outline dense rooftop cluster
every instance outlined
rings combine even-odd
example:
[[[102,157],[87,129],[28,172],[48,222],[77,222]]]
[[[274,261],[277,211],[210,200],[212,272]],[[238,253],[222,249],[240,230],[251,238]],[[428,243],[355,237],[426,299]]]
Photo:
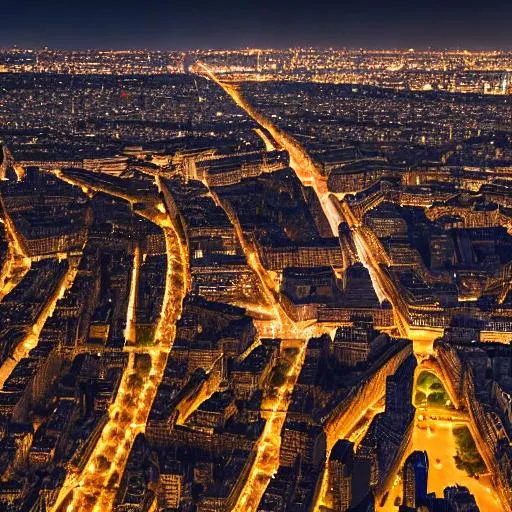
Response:
[[[68,52],[8,50],[0,52],[0,135],[3,139],[0,177],[0,511],[55,511],[304,512],[308,511],[493,512],[512,511],[512,148],[508,86],[508,53],[322,51],[303,49],[282,51],[198,52]],[[420,87],[419,76],[440,79],[435,87]],[[361,81],[344,80],[351,72]]]

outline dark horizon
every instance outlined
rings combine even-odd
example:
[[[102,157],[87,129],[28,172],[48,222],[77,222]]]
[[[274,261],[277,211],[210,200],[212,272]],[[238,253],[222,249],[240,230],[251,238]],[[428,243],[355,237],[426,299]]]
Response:
[[[208,2],[181,3],[173,5],[155,0],[150,0],[143,4],[128,0],[122,3],[118,1],[102,2],[93,0],[87,4],[70,5],[63,0],[57,0],[49,6],[30,0],[21,7],[11,3],[3,7],[0,47],[72,49],[157,49],[166,50],[262,48],[318,47],[355,48],[457,48],[475,50],[512,49],[512,39],[509,34],[509,27],[512,20],[512,5],[498,2],[491,7],[481,3],[473,6],[457,1],[445,2],[435,1],[420,5],[412,5],[404,0],[394,0],[385,4],[374,1],[363,3],[351,0],[340,2],[334,6],[323,0],[314,3],[296,2],[283,2],[276,4],[264,0],[255,4],[243,4],[228,0],[219,5]]]

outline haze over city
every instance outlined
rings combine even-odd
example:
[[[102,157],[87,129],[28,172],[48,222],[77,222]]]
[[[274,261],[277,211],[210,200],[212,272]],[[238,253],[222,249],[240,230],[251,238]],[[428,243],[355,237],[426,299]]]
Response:
[[[366,48],[427,48],[512,49],[509,30],[512,19],[512,7],[509,2],[499,0],[490,6],[484,2],[441,1],[413,2],[403,0],[358,2],[354,0],[303,2],[280,1],[238,2],[227,0],[220,3],[203,1],[189,2],[166,2],[151,0],[145,2],[92,0],[88,2],[68,2],[61,0],[43,3],[29,0],[19,4],[11,1],[2,7],[2,32],[0,36],[0,46],[37,47],[47,46],[59,49],[120,49],[149,48],[155,50],[187,50],[199,48],[241,48],[245,47],[284,48],[299,46]]]

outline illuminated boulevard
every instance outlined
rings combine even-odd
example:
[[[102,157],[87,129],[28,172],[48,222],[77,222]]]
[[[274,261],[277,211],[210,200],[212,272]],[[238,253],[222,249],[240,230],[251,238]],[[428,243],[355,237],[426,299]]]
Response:
[[[153,219],[162,228],[165,238],[167,254],[167,273],[164,299],[159,323],[157,327],[153,346],[143,348],[140,352],[149,356],[150,360],[149,368],[141,369],[137,364],[137,356],[134,351],[130,353],[128,366],[123,375],[116,398],[109,411],[109,417],[83,471],[69,472],[53,509],[64,512],[93,511],[101,512],[111,510],[119,481],[122,475],[134,440],[137,434],[144,431],[148,415],[164,371],[168,355],[175,337],[175,325],[181,313],[182,302],[186,292],[188,279],[187,274],[188,265],[185,248],[171,217],[159,203],[156,209],[148,208],[144,215]],[[96,191],[101,191],[119,197],[116,190],[96,183],[66,177],[66,182]],[[164,186],[157,180],[158,187]]]
[[[5,206],[3,198],[0,193],[0,222],[4,225],[6,236],[8,243],[8,249],[7,258],[3,266],[0,270],[0,301],[14,288],[30,268],[31,262],[24,249],[19,235],[16,230],[15,226]]]
[[[346,201],[339,202],[335,195],[328,192],[326,179],[321,173],[317,165],[293,137],[285,133],[253,108],[242,94],[238,85],[221,81],[209,70],[205,64],[198,62],[195,66],[195,71],[214,81],[243,109],[271,135],[279,146],[287,150],[290,156],[290,166],[304,186],[311,186],[317,195],[334,237],[338,237],[338,229],[341,222],[346,222],[350,228],[359,259],[368,270],[376,293],[381,302],[386,299],[391,303],[395,316],[396,326],[401,336],[409,338],[423,346],[421,352],[430,353],[432,342],[442,334],[442,330],[428,330],[411,327],[407,314],[407,308],[395,286],[383,271],[378,260],[371,250],[371,246],[361,226],[361,220],[355,217]]]
[[[267,412],[261,414],[266,420],[265,428],[256,446],[256,457],[242,492],[233,510],[237,512],[252,512],[256,510],[270,479],[275,473],[279,466],[279,453],[281,441],[281,433],[289,403],[290,397],[303,365],[306,351],[306,343],[302,340],[298,340],[298,349],[294,355],[286,375],[284,384],[278,388],[276,396],[272,398],[265,398],[264,407]]]
[[[0,388],[2,387],[20,360],[26,357],[31,350],[36,347],[40,333],[46,321],[52,314],[59,299],[63,297],[66,290],[72,285],[77,271],[78,263],[75,259],[69,258],[67,271],[58,284],[55,290],[46,302],[36,321],[27,334],[18,344],[11,355],[0,367]],[[30,268],[31,262],[24,249],[21,239],[0,195],[0,219],[4,225],[8,242],[8,257],[1,271],[0,280],[0,301],[14,288]]]
[[[129,300],[128,300],[126,324],[125,339],[127,344],[133,344],[136,340],[136,319],[135,314],[137,293],[138,287],[139,273],[141,262],[141,253],[140,248],[137,244],[134,249],[133,266],[130,284]]]
[[[265,302],[265,306],[270,306],[273,318],[271,322],[271,332],[285,338],[294,338],[300,331],[300,327],[292,320],[288,316],[279,302],[279,291],[278,286],[273,280],[269,273],[263,266],[260,260],[259,254],[255,246],[246,239],[239,221],[235,214],[221,202],[216,193],[210,189],[210,193],[217,205],[223,208],[232,224],[245,256],[248,265],[257,277],[259,284],[259,289],[263,296]],[[259,334],[263,337],[263,332]]]
[[[15,348],[11,357],[7,358],[0,367],[0,388],[1,388],[19,361],[27,356],[31,350],[37,346],[40,334],[47,320],[52,314],[56,306],[59,299],[63,297],[65,292],[73,283],[78,267],[78,262],[70,259],[68,269],[55,290],[46,303],[36,321],[25,337],[20,342]]]
[[[267,486],[270,479],[275,473],[279,466],[279,454],[281,438],[281,433],[292,392],[303,365],[307,338],[294,341],[298,351],[294,354],[285,378],[286,382],[276,390],[276,396],[265,398],[262,416],[266,421],[264,429],[257,443],[255,460],[234,509],[236,512],[255,511]],[[260,338],[269,334],[273,337],[280,337],[283,343],[288,339],[292,339],[311,330],[290,319],[279,302],[279,290],[269,273],[262,265],[257,249],[247,241],[237,217],[228,207],[222,203],[214,191],[210,189],[210,193],[217,205],[223,208],[232,224],[247,261],[248,265],[258,278],[259,288],[267,305],[271,307],[272,315],[271,320],[255,321]]]
[[[315,163],[297,141],[277,127],[254,108],[243,95],[238,84],[219,80],[204,63],[196,62],[193,71],[217,83],[232,99],[239,106],[273,137],[277,146],[287,150],[290,157],[290,165],[304,186],[311,186],[315,191],[330,225],[333,235],[337,237],[339,223],[346,222],[350,228],[359,260],[368,269],[375,291],[381,302],[385,299],[389,301],[393,309],[396,327],[401,337],[412,339],[414,352],[418,360],[417,376],[424,361],[433,356],[433,341],[444,333],[441,329],[426,329],[413,326],[409,320],[408,307],[392,281],[385,273],[378,258],[374,253],[361,220],[356,217],[345,200],[339,201],[334,194],[328,193],[326,180]],[[414,435],[407,452],[414,450],[426,450],[433,461],[440,460],[432,463],[433,470],[429,479],[429,491],[435,491],[442,496],[441,490],[454,482],[452,477],[443,481],[447,474],[461,476],[456,480],[462,485],[466,485],[474,495],[481,510],[492,512],[503,509],[489,480],[481,481],[468,477],[461,471],[454,469],[453,455],[455,456],[453,435],[446,435],[453,426],[450,421],[428,428],[420,428],[417,419],[414,426]],[[279,436],[272,445],[260,442],[258,449],[258,458],[238,505],[237,510],[253,510],[261,498],[262,488],[268,484],[268,479],[262,479],[259,475],[266,475],[264,457],[259,453],[267,447],[271,452],[268,458],[275,459],[273,451],[280,441]],[[381,400],[384,393],[384,387],[380,386],[380,394],[374,396],[367,406],[362,408],[358,419],[344,429],[340,429],[342,437],[360,439],[373,418],[372,408]],[[394,497],[389,497],[379,510],[392,512],[398,508],[394,505],[394,498],[402,491],[395,478],[395,485],[390,494],[395,493]],[[322,489],[317,497],[316,508],[325,503],[326,481],[328,476],[324,475]],[[335,439],[328,439],[328,456]],[[439,458],[441,445],[444,454]],[[442,380],[445,388],[451,386]],[[360,423],[361,418],[365,419],[364,424]]]

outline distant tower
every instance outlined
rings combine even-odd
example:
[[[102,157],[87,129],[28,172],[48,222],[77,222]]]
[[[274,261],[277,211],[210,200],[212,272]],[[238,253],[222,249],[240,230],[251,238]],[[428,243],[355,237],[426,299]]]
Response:
[[[407,507],[416,508],[425,503],[427,492],[428,470],[428,457],[426,452],[418,451],[413,451],[405,461],[403,472],[403,505]]]
[[[329,485],[331,489],[333,498],[333,512],[346,512],[350,506],[352,499],[352,479],[354,460],[354,447],[353,443],[347,440],[338,440],[334,446],[330,454],[328,471],[329,479]]]

